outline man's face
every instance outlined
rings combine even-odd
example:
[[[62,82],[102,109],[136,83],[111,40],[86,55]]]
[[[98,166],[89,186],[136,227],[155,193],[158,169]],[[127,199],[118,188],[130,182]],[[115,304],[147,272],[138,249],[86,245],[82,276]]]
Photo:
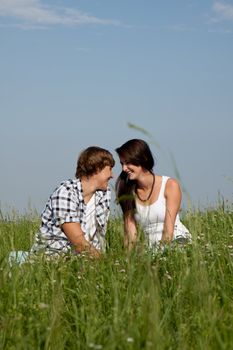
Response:
[[[98,188],[98,189],[103,190],[107,190],[109,180],[113,177],[112,170],[113,169],[109,166],[105,166],[103,169],[96,174],[94,175],[97,182]]]

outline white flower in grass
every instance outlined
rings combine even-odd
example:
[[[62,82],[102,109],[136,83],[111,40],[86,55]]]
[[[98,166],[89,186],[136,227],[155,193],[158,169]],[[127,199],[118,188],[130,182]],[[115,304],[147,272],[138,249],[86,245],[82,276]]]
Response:
[[[89,343],[88,346],[88,347],[98,350],[100,350],[104,347],[100,344]]]
[[[134,339],[132,337],[128,337],[127,340],[128,343],[133,343],[134,341]]]
[[[50,306],[49,305],[42,302],[43,303],[39,303],[38,305],[39,309],[46,309]]]
[[[166,261],[168,259],[166,257],[162,257],[158,259],[161,261]]]
[[[165,275],[170,281],[172,279],[171,275],[167,272],[169,271],[167,271],[166,270]]]

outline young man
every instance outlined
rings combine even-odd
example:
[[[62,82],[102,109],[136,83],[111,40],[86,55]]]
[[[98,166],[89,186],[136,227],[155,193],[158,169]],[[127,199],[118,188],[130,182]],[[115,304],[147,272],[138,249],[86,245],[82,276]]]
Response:
[[[107,222],[109,215],[110,198],[111,192],[108,183],[112,176],[112,169],[115,164],[112,154],[108,151],[99,147],[92,146],[86,149],[80,154],[77,164],[76,173],[76,178],[72,180],[68,180],[64,182],[53,192],[48,201],[42,214],[40,231],[36,236],[36,240],[31,251],[36,252],[43,250],[47,255],[66,253],[73,251],[77,253],[87,252],[94,257],[99,257],[104,250],[105,246],[105,237]]]

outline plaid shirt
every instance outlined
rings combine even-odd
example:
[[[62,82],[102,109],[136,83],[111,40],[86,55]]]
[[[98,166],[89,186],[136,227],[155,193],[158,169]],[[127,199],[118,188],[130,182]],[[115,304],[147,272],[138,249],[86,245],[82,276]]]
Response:
[[[44,249],[47,254],[50,254],[70,251],[72,245],[63,231],[60,226],[64,223],[76,222],[80,223],[81,227],[86,239],[92,243],[97,248],[102,248],[101,245],[106,232],[106,228],[110,210],[109,210],[111,195],[110,188],[105,191],[97,190],[95,194],[95,208],[97,233],[91,240],[86,230],[86,224],[85,219],[86,215],[86,205],[83,198],[83,193],[80,179],[63,181],[58,188],[57,187],[50,197],[41,216],[42,221],[40,231],[36,236],[35,244],[33,245],[32,250],[34,252]]]

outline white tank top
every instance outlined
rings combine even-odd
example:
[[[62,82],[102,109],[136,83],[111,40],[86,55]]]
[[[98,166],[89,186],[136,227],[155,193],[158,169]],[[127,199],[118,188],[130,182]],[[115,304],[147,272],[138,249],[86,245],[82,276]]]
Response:
[[[166,200],[164,196],[165,189],[167,181],[170,178],[166,176],[162,176],[162,182],[158,198],[155,202],[150,205],[142,205],[136,201],[136,209],[135,220],[139,223],[145,234],[149,242],[148,242],[150,246],[155,244],[161,240],[163,230],[166,211]],[[175,239],[179,236],[185,236],[190,233],[185,226],[181,222],[178,213],[175,222],[175,227],[173,239]]]

